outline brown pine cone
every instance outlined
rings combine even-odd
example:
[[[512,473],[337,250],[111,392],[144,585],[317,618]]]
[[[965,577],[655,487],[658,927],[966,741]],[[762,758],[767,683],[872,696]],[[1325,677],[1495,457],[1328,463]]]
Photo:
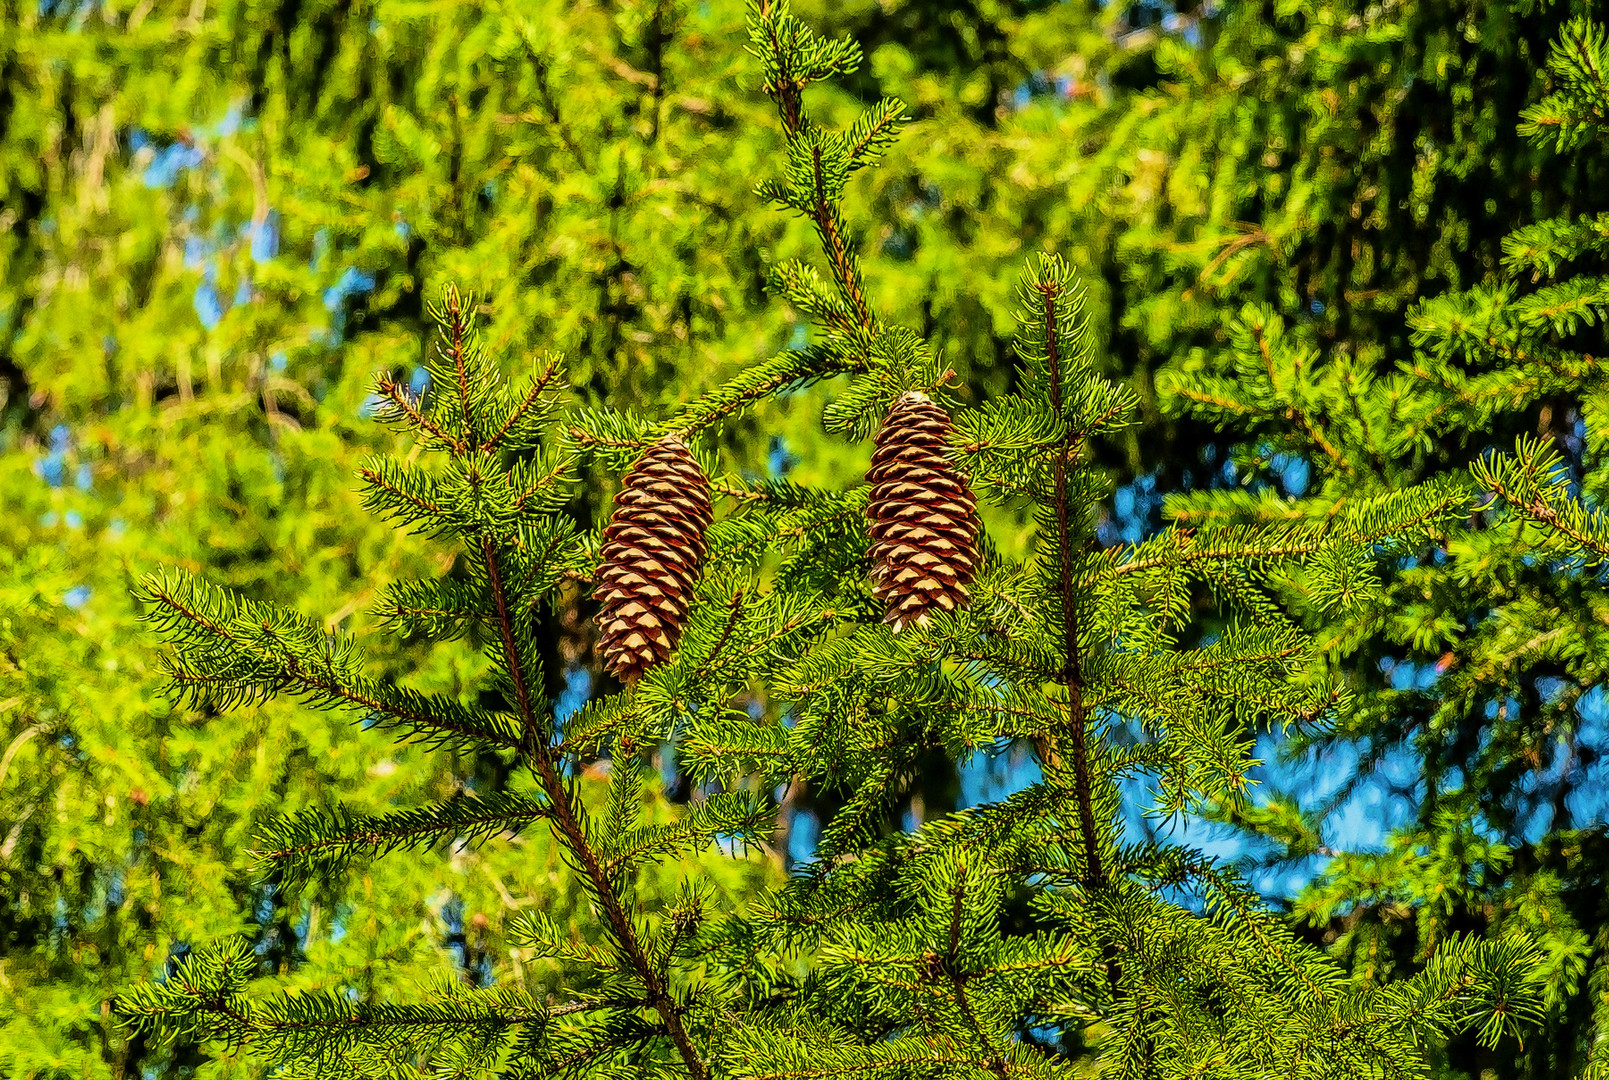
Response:
[[[609,673],[629,682],[669,656],[679,640],[706,551],[704,534],[712,519],[708,479],[680,437],[673,434],[660,439],[632,468],[615,500],[615,510],[604,533],[594,598],[601,602],[599,652]]]
[[[965,606],[978,561],[976,542],[979,527],[975,500],[964,477],[944,454],[952,424],[943,409],[922,392],[908,392],[896,400],[875,439],[876,447],[866,479],[873,485],[868,504],[873,589],[885,605],[885,622],[898,632],[911,623],[924,624],[933,609],[949,611]]]

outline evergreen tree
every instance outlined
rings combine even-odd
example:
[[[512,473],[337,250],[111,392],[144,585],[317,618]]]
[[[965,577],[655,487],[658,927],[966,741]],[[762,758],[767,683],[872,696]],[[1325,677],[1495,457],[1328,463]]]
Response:
[[[1253,302],[1270,306],[1328,352],[1346,352],[1376,372],[1387,372],[1412,349],[1408,310],[1422,297],[1476,286],[1501,267],[1503,239],[1520,223],[1557,214],[1609,211],[1609,177],[1601,156],[1583,144],[1549,155],[1515,131],[1514,119],[1545,92],[1534,75],[1564,24],[1599,7],[1589,2],[1534,3],[1529,0],[1431,0],[1381,5],[1362,0],[1317,0],[1313,3],[1203,4],[1148,1],[1107,7],[1112,45],[1102,52],[1080,37],[1080,55],[1046,69],[1072,78],[1073,99],[1051,97],[1022,116],[1023,130],[1054,129],[1055,139],[1024,140],[995,169],[1030,189],[1010,196],[1002,212],[1056,199],[1060,213],[1032,216],[1087,252],[1101,279],[1091,284],[1096,321],[1109,323],[1115,367],[1131,377],[1147,413],[1131,457],[1135,474],[1154,474],[1157,492],[1208,486],[1225,459],[1209,425],[1155,407],[1150,387],[1164,369],[1190,367],[1223,350],[1224,317]]]
[[[1060,258],[1041,256],[1021,278],[1018,393],[949,413],[951,374],[920,335],[879,314],[840,208],[849,174],[873,163],[903,123],[901,104],[884,99],[842,130],[812,120],[805,90],[856,68],[855,46],[815,36],[779,3],[753,6],[749,34],[786,137],[786,167],[760,193],[806,220],[820,241],[826,273],[795,259],[776,264],[772,286],[822,331],[808,350],[785,350],[661,417],[609,406],[563,412],[555,360],[508,381],[474,336],[476,305],[449,288],[436,312],[444,337],[422,396],[393,378],[380,382],[381,415],[417,440],[415,454],[375,458],[360,471],[371,510],[450,545],[462,576],[393,583],[376,610],[409,634],[478,646],[480,677],[449,691],[378,676],[356,641],[282,605],[247,598],[181,570],[146,578],[139,591],[148,616],[178,648],[169,670],[178,695],[206,708],[287,696],[432,745],[475,747],[511,766],[504,792],[381,814],[311,810],[266,827],[253,845],[281,884],[312,883],[394,851],[548,830],[596,911],[595,933],[529,912],[507,926],[508,940],[563,972],[554,994],[517,978],[483,990],[448,981],[410,1002],[339,984],[296,993],[259,986],[249,945],[225,942],[197,952],[123,1002],[139,1031],[244,1046],[288,1071],[321,1075],[1050,1076],[1087,1054],[1102,1071],[1141,1076],[1422,1075],[1424,1047],[1465,1029],[1492,1044],[1534,1012],[1533,948],[1522,938],[1447,940],[1421,973],[1382,986],[1352,987],[1334,961],[1296,940],[1241,882],[1196,853],[1118,834],[1119,777],[1148,776],[1163,814],[1242,798],[1250,768],[1248,731],[1331,719],[1345,695],[1338,684],[1309,678],[1316,645],[1289,619],[1279,594],[1294,589],[1324,609],[1350,611],[1372,593],[1372,556],[1417,549],[1460,505],[1460,491],[1444,483],[1353,501],[1321,523],[1169,530],[1137,545],[1098,548],[1091,529],[1106,487],[1087,449],[1132,419],[1133,396],[1095,373],[1077,282]],[[822,415],[828,431],[859,442],[881,426],[870,491],[715,476],[719,513],[704,527],[712,435],[755,404],[840,373],[851,377]],[[742,903],[690,885],[672,898],[654,898],[642,875],[677,852],[761,847],[770,838],[776,789],[800,779],[844,794],[815,859],[779,889]],[[648,650],[616,665],[628,684],[564,718],[541,693],[540,613],[567,580],[594,575],[611,617],[609,650]],[[989,753],[1010,738],[1033,741],[1045,779],[1009,799],[900,828],[890,811],[925,752]],[[645,815],[645,748],[674,740],[706,794],[669,822]],[[613,475],[635,462],[608,530],[582,530],[566,511],[583,461]],[[1021,560],[977,540],[967,483],[1032,520],[1035,548]],[[1214,592],[1227,621],[1216,642],[1182,644],[1197,586]],[[1142,726],[1135,742],[1111,739],[1121,716]],[[868,504],[878,562],[868,580]],[[669,654],[640,637],[666,631]]]
[[[205,1066],[197,1048],[126,1039],[110,1020],[111,995],[210,937],[240,929],[251,937],[261,971],[310,987],[352,968],[401,986],[439,969],[482,979],[508,961],[494,914],[506,906],[550,905],[576,919],[574,886],[544,835],[527,848],[453,852],[299,896],[252,879],[243,841],[265,816],[314,804],[335,789],[362,812],[505,786],[505,766],[490,754],[428,755],[406,747],[365,759],[329,731],[329,718],[270,703],[221,715],[166,709],[127,601],[128,567],[152,552],[257,599],[286,603],[355,635],[382,669],[427,672],[447,689],[471,679],[461,656],[418,639],[389,639],[366,610],[370,578],[435,573],[423,543],[391,534],[359,513],[347,481],[358,458],[397,445],[360,419],[376,369],[420,381],[431,332],[421,298],[447,279],[467,280],[490,299],[484,331],[505,350],[564,349],[574,387],[589,400],[684,400],[810,330],[798,316],[763,309],[764,250],[798,254],[812,241],[808,224],[761,213],[747,182],[776,144],[758,101],[730,89],[747,67],[739,3],[330,4],[0,1],[0,492],[6,664],[0,670],[0,835],[0,928],[8,993],[0,998],[0,1073],[163,1076]],[[882,309],[932,328],[967,383],[984,384],[1006,348],[1015,233],[971,211],[994,173],[995,129],[1013,115],[997,100],[1058,50],[1068,17],[1030,4],[839,4],[814,8],[881,45],[849,91],[826,90],[817,108],[840,115],[885,84],[907,91],[915,116],[959,145],[921,138],[884,188],[855,190],[897,227],[867,236],[861,250]],[[802,477],[840,478],[859,467],[852,444],[807,449],[814,412],[797,396],[724,425],[721,438]],[[574,587],[541,634],[549,693],[571,706],[605,678],[590,656],[590,601]],[[661,883],[709,872],[715,888],[742,891],[753,868],[707,860],[666,868]],[[928,283],[988,263],[989,295],[947,297]],[[606,486],[580,485],[577,520],[596,521]],[[691,793],[669,763],[657,813]],[[396,916],[358,932],[353,903]],[[935,769],[923,785],[934,806],[954,777]],[[802,782],[790,789],[793,807],[812,801]],[[942,181],[945,213],[927,213]]]
[[[1334,731],[1300,731],[1284,750],[1290,759],[1358,747],[1356,775],[1323,798],[1278,788],[1256,808],[1227,808],[1227,816],[1266,840],[1265,863],[1316,869],[1318,877],[1296,899],[1296,913],[1324,932],[1364,981],[1392,978],[1428,960],[1450,936],[1527,928],[1545,944],[1548,1035],[1521,1053],[1461,1054],[1447,1063],[1452,1076],[1479,1068],[1503,1076],[1603,1075],[1609,1023],[1609,919],[1604,876],[1609,857],[1603,800],[1604,562],[1604,319],[1609,310],[1606,215],[1571,210],[1521,227],[1503,240],[1503,272],[1480,286],[1426,300],[1409,314],[1415,351],[1388,374],[1261,305],[1248,305],[1233,323],[1227,353],[1233,377],[1197,371],[1168,383],[1176,407],[1214,421],[1240,444],[1235,457],[1248,486],[1170,499],[1167,512],[1181,524],[1320,521],[1346,503],[1433,479],[1466,488],[1465,526],[1383,568],[1388,583],[1372,614],[1340,620],[1312,605],[1305,617],[1358,697],[1352,715]],[[1578,19],[1566,25],[1547,60],[1554,92],[1524,111],[1518,131],[1547,152],[1570,153],[1587,169],[1603,167],[1609,49],[1602,26]],[[1335,820],[1340,806],[1384,772],[1407,766],[1413,809],[1382,852],[1348,851]],[[1295,468],[1312,475],[1309,493],[1299,500],[1272,498],[1281,471]]]

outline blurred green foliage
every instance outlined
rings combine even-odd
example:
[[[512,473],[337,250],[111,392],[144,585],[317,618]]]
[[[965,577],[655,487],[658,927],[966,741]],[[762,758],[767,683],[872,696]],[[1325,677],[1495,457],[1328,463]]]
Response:
[[[1164,409],[1215,426],[1233,481],[1168,497],[1165,515],[1183,525],[1324,521],[1349,502],[1430,482],[1456,482],[1468,491],[1467,520],[1432,546],[1380,565],[1388,600],[1365,618],[1333,619],[1298,583],[1285,598],[1328,645],[1327,669],[1345,676],[1355,704],[1336,726],[1288,732],[1260,804],[1223,811],[1255,841],[1254,862],[1293,874],[1295,916],[1370,982],[1414,971],[1459,934],[1530,930],[1545,944],[1549,1012],[1541,1035],[1494,1053],[1455,1040],[1444,1065],[1450,1075],[1564,1077],[1609,1068],[1609,902],[1609,780],[1601,763],[1609,728],[1604,692],[1603,490],[1606,212],[1609,207],[1609,79],[1604,29],[1556,8],[1473,11],[1427,35],[1422,57],[1394,46],[1376,53],[1373,70],[1414,72],[1399,89],[1371,90],[1366,68],[1351,83],[1380,125],[1374,144],[1343,171],[1327,171],[1344,146],[1288,173],[1257,174],[1267,251],[1259,239],[1202,266],[1196,287],[1217,302],[1187,309],[1218,337],[1176,353],[1157,381]],[[1444,104],[1419,99],[1440,78],[1453,96]],[[1465,141],[1439,150],[1426,136],[1440,130]],[[1379,30],[1412,42],[1412,22]],[[1391,127],[1414,133],[1411,156]],[[1333,247],[1350,232],[1350,257]],[[1200,332],[1174,330],[1182,346]],[[1360,809],[1376,827],[1357,828]]]

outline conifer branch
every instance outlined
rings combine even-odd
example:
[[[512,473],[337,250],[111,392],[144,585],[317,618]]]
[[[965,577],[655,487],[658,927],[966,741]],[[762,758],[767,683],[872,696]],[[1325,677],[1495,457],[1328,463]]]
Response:
[[[749,368],[723,385],[714,389],[683,407],[670,427],[691,439],[711,426],[739,415],[753,404],[771,397],[784,389],[802,387],[837,374],[864,370],[864,364],[821,348],[784,352]],[[652,441],[651,437],[643,443],[633,444],[634,451]]]
[[[1350,461],[1334,444],[1314,422],[1307,409],[1294,402],[1288,402],[1285,411],[1286,416],[1299,422],[1315,446],[1319,448],[1336,468],[1344,474],[1350,474],[1355,471]],[[1278,329],[1278,324],[1265,317],[1265,312],[1258,308],[1254,318],[1247,320],[1247,328],[1253,341],[1271,390],[1278,391],[1278,377],[1275,370],[1269,336],[1271,328]]]
[[[135,597],[149,605],[144,616],[169,635],[192,645],[187,654],[167,661],[174,687],[187,698],[227,705],[287,690],[317,706],[352,707],[389,726],[409,726],[429,741],[452,738],[516,749],[522,744],[494,715],[453,701],[359,678],[350,671],[350,641],[329,635],[306,619],[237,597],[186,576],[149,575],[143,580]]]
[[[465,339],[470,327],[467,311],[473,307],[473,298],[466,304],[455,285],[450,284],[444,289],[442,320],[448,331],[447,351],[456,377],[460,413],[465,431],[471,440],[475,439],[474,402],[469,372],[466,365]],[[479,445],[471,445],[471,449],[479,450]]]
[[[787,10],[786,0],[757,0],[752,11],[762,31],[767,48],[765,58],[770,63],[775,65],[775,71],[762,86],[762,90],[777,101],[784,125],[785,134],[791,138],[800,134],[806,121],[800,94],[806,82],[793,74],[790,62],[795,53],[794,49],[784,45],[780,35],[785,30],[795,30]]]
[[[372,613],[401,634],[423,633],[446,641],[460,637],[473,626],[491,626],[493,615],[485,606],[485,600],[476,587],[448,578],[426,581],[395,582],[388,586]]]
[[[503,582],[499,552],[493,538],[484,539],[482,553],[494,601],[505,664],[515,691],[517,705],[524,725],[524,752],[552,804],[551,816],[599,902],[612,933],[643,986],[647,1002],[655,1009],[683,1060],[692,1080],[708,1080],[708,1069],[682,1022],[683,1007],[672,997],[657,967],[649,961],[634,924],[623,908],[608,870],[592,847],[583,818],[584,811],[573,799],[559,774],[544,731],[535,714]]]
[[[1513,455],[1493,455],[1475,462],[1470,469],[1476,481],[1490,492],[1493,500],[1501,499],[1521,516],[1544,527],[1545,542],[1556,548],[1573,549],[1588,567],[1597,567],[1609,558],[1609,516],[1597,508],[1589,508],[1567,492],[1571,477],[1558,452],[1545,439],[1521,437]]]
[[[381,1046],[387,1055],[427,1054],[456,1044],[469,1060],[495,1057],[495,1035],[515,1028],[541,1033],[552,1019],[597,1010],[597,1002],[583,1001],[544,1006],[521,989],[510,987],[471,991],[449,982],[442,983],[435,999],[427,1004],[366,1002],[330,990],[307,990],[261,998],[245,993],[256,974],[258,959],[249,941],[239,938],[198,949],[182,960],[163,983],[148,983],[119,998],[118,1007],[136,1029],[163,1038],[175,1036],[215,1038],[233,1047],[252,1047],[278,1066],[295,1065],[322,1075],[344,1073],[354,1052]]]
[[[750,33],[767,73],[762,89],[778,102],[791,155],[808,141],[810,184],[808,199],[800,201],[797,194],[787,201],[810,217],[822,242],[835,279],[862,332],[870,332],[875,320],[865,297],[856,259],[843,234],[843,222],[829,196],[829,180],[824,139],[833,139],[834,169],[850,170],[872,150],[890,138],[902,115],[898,106],[881,105],[846,145],[838,136],[825,136],[814,129],[804,112],[801,96],[804,87],[823,78],[849,73],[859,65],[859,49],[850,42],[824,42],[790,14],[786,0],[755,0],[750,9]]]
[[[987,1066],[996,1076],[1003,1078],[1009,1075],[1005,1061],[984,1029],[967,996],[966,980],[960,969],[959,949],[964,908],[967,898],[967,866],[963,864],[957,868],[957,879],[950,889],[952,900],[947,954],[939,967],[949,979],[958,1006],[966,1022],[985,1053]]]
[[[378,381],[376,392],[387,404],[388,411],[412,427],[433,437],[438,444],[458,454],[466,453],[466,447],[462,440],[448,433],[420,411],[419,404],[402,384],[389,375],[383,375]]]
[[[401,510],[411,510],[440,522],[449,515],[449,509],[433,496],[433,485],[427,479],[406,471],[389,461],[378,461],[358,468],[358,475],[372,488],[372,495],[367,501],[367,505],[396,513]]]
[[[490,451],[498,449],[504,438],[524,420],[543,393],[551,387],[563,369],[564,357],[556,355],[550,358],[548,365],[539,376],[533,379],[522,398],[483,443],[483,449]]]
[[[252,854],[268,868],[280,871],[283,880],[291,881],[340,872],[359,852],[379,856],[400,849],[413,849],[445,839],[472,840],[502,832],[514,832],[546,815],[547,806],[518,796],[501,794],[482,799],[462,798],[437,806],[382,815],[354,814],[340,806],[329,816],[315,809],[268,823],[258,832],[258,849]]]
[[[822,146],[818,143],[811,147],[812,163],[814,174],[814,195],[812,215],[840,290],[848,301],[862,330],[869,331],[872,326],[872,316],[864,296],[860,273],[852,254],[847,248],[842,232],[842,222],[835,209],[826,202],[826,181],[823,168]]]
[[[1088,749],[1087,711],[1074,579],[1068,476],[1068,460],[1076,450],[1071,427],[1052,463],[1064,665],[1059,678],[1067,686],[1068,731],[1072,749],[1079,819],[1090,885],[1098,889],[1105,885],[1094,807]],[[1048,388],[1054,413],[1064,415],[1062,359],[1059,346],[1064,332],[1056,305],[1061,298],[1060,283],[1055,274],[1042,271],[1031,285],[1040,296],[1043,340],[1048,371]]]

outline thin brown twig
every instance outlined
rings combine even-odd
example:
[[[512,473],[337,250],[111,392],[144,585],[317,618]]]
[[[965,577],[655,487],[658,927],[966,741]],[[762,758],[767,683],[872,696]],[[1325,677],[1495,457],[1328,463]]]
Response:
[[[709,1071],[682,1022],[683,1007],[674,999],[662,976],[646,954],[635,927],[614,890],[607,871],[589,842],[583,819],[586,810],[573,804],[536,717],[531,695],[516,643],[501,572],[499,554],[495,541],[488,537],[483,543],[482,551],[498,615],[498,627],[504,654],[525,731],[524,753],[553,805],[552,817],[562,838],[593,887],[609,927],[645,990],[646,1001],[655,1009],[694,1080],[708,1080]]]

